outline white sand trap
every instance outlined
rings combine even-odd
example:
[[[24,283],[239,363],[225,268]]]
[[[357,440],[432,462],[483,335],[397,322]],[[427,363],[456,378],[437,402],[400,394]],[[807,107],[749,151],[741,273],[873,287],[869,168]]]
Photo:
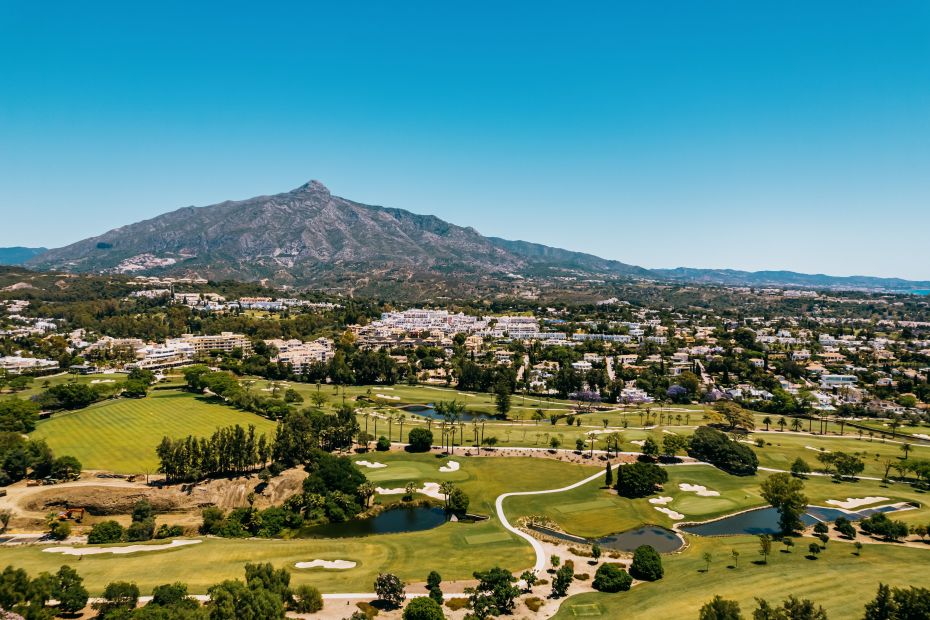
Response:
[[[66,555],[77,556],[104,554],[126,554],[138,552],[143,552],[167,550],[167,549],[201,543],[201,540],[174,540],[169,543],[156,545],[134,545],[119,547],[79,547],[79,548],[67,546],[51,547],[43,549],[44,552],[53,553],[58,553]]]
[[[680,483],[678,488],[682,491],[687,492],[693,492],[702,497],[711,497],[718,496],[721,494],[716,491],[707,489],[704,485],[696,485],[688,483]]]
[[[439,468],[439,471],[443,473],[449,473],[457,471],[460,469],[460,463],[450,460],[444,465]]]
[[[107,379],[103,380],[97,379],[91,380],[91,384],[111,383],[115,383],[115,380]]]
[[[399,396],[386,395],[384,394],[378,393],[375,395],[377,398],[384,399],[397,401],[401,400]]]
[[[427,482],[420,488],[415,490],[415,492],[437,499],[445,499],[445,496],[439,491],[440,487],[439,483],[431,482]],[[377,487],[375,490],[377,494],[384,495],[389,495],[406,494],[406,488],[387,488]]]
[[[374,469],[383,468],[387,467],[387,464],[375,462],[370,462],[366,460],[360,460],[356,461],[356,465]]]
[[[318,559],[307,562],[299,562],[295,563],[295,568],[300,569],[306,569],[319,568],[335,570],[345,570],[353,568],[357,565],[355,561],[339,560],[325,560]]]
[[[659,505],[663,505],[667,504],[673,500],[673,498],[665,496],[665,497],[652,498],[648,500],[650,504]]]
[[[848,498],[844,501],[831,499],[826,501],[825,503],[831,505],[847,510],[853,510],[861,506],[871,504],[882,501],[886,501],[890,498],[885,497],[869,496],[870,497],[858,498]]]
[[[680,520],[684,519],[684,515],[669,508],[659,506],[655,506],[654,509],[665,514],[674,520]]]
[[[930,435],[924,434],[913,434],[913,436],[917,438],[926,440],[930,440]]]
[[[630,443],[641,447],[645,444],[645,440],[632,440]]]
[[[678,434],[674,432],[666,429],[663,429],[662,432],[666,434],[675,435],[677,435]]]

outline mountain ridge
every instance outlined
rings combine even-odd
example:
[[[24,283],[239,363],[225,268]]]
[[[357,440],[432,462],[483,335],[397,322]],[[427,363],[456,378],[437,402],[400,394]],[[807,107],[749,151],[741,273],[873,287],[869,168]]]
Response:
[[[320,181],[312,180],[290,191],[203,206],[187,206],[34,256],[23,263],[30,267],[68,271],[172,274],[191,273],[214,279],[240,279],[295,286],[343,286],[355,280],[390,279],[403,282],[412,278],[503,281],[514,276],[547,276],[564,275],[633,278],[672,282],[757,286],[907,290],[930,287],[930,282],[862,276],[840,277],[784,271],[751,272],[727,269],[650,269],[592,255],[525,241],[483,236],[472,227],[453,224],[432,215],[416,214],[400,208],[364,204],[333,195]]]

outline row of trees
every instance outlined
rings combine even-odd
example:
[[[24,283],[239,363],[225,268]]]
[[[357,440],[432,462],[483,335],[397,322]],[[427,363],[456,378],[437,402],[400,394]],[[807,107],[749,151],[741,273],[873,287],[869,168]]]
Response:
[[[876,597],[865,605],[863,620],[905,620],[930,617],[930,590],[919,587],[898,588],[879,583]],[[827,614],[823,607],[807,599],[800,599],[791,595],[779,605],[773,605],[760,598],[756,598],[756,607],[752,615],[753,620],[827,620]],[[741,620],[745,618],[737,601],[725,599],[718,595],[703,605],[699,612],[699,620]]]
[[[176,440],[165,436],[155,450],[159,460],[159,471],[165,474],[167,482],[191,481],[218,475],[240,474],[263,468],[268,463],[271,452],[271,448],[264,434],[256,435],[255,426],[251,425],[246,429],[238,425],[218,429],[209,438],[190,436]]]

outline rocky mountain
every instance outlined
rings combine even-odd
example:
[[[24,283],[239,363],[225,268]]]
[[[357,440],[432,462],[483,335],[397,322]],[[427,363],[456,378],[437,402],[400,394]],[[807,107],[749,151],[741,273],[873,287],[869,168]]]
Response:
[[[380,284],[391,283],[409,289],[463,295],[475,290],[503,289],[527,276],[573,276],[579,279],[629,277],[660,281],[748,286],[773,286],[906,291],[930,288],[930,282],[915,282],[892,278],[838,277],[781,271],[748,272],[732,270],[679,268],[652,270],[587,254],[532,243],[483,236],[470,227],[457,226],[430,215],[419,215],[401,209],[367,205],[332,195],[322,183],[313,180],[289,192],[202,207],[187,207],[147,220],[108,231],[101,235],[50,251],[10,248],[40,253],[24,262],[28,267],[79,272],[179,274],[263,282],[267,284],[322,287],[377,292],[391,289]]]
[[[186,207],[42,254],[28,263],[32,267],[82,272],[196,273],[206,277],[263,280],[278,284],[309,285],[333,284],[353,278],[406,278],[425,275],[457,277],[506,277],[557,271],[648,276],[648,270],[592,256],[530,243],[484,237],[472,228],[454,225],[430,215],[419,215],[400,209],[366,205],[334,196],[320,182],[312,181],[291,192],[201,207]]]
[[[0,248],[0,265],[19,265],[24,263],[30,259],[46,251],[46,248],[33,248],[18,246],[12,247]]]

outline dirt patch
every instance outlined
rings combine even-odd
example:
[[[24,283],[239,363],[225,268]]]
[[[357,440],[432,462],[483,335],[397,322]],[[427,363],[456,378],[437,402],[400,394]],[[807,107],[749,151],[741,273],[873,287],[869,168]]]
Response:
[[[114,515],[130,513],[137,502],[146,498],[153,506],[157,512],[174,512],[188,510],[195,507],[190,499],[174,489],[160,489],[143,487],[135,488],[125,488],[109,486],[81,486],[73,487],[50,488],[36,493],[28,498],[24,506],[26,510],[34,512],[47,512],[66,507],[83,507],[92,515],[99,516]]]
[[[270,480],[265,486],[256,475],[239,477],[230,479],[218,479],[181,487],[188,501],[199,506],[214,505],[226,510],[247,506],[249,493],[255,492],[255,507],[261,509],[281,504],[289,497],[302,491],[302,483],[308,474],[301,469],[291,469]]]

